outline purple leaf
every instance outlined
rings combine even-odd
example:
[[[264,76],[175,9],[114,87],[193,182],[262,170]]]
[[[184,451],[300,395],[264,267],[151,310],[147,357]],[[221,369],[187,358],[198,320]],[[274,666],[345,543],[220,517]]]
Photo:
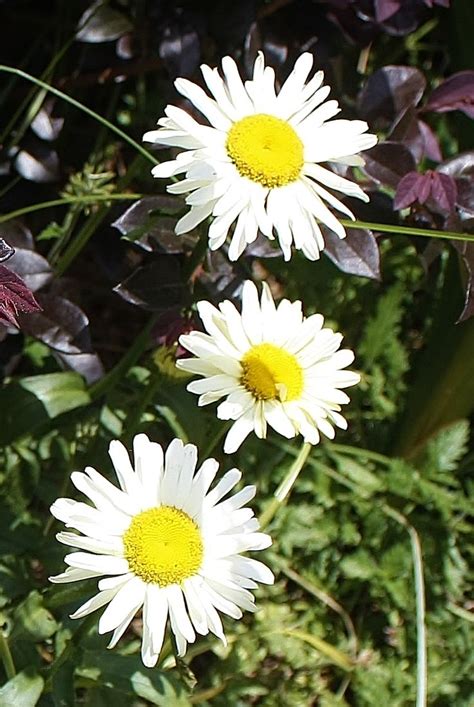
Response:
[[[399,182],[394,199],[393,206],[394,210],[400,210],[406,208],[418,199],[419,187],[420,181],[424,180],[424,176],[416,172],[410,172],[403,177]]]
[[[130,21],[120,12],[112,8],[101,0],[97,0],[84,12],[79,21],[76,36],[77,40],[88,43],[98,43],[110,41],[117,39],[124,34],[132,29]]]
[[[380,120],[391,123],[397,119],[409,108],[417,105],[421,98],[426,86],[426,81],[423,75],[418,69],[407,66],[390,65],[377,70],[368,80],[361,92],[358,101],[360,116],[371,122]]]
[[[176,256],[161,256],[145,266],[137,268],[133,273],[115,287],[114,291],[130,303],[152,311],[164,309],[184,304],[187,291],[182,281],[180,262]]]
[[[34,250],[34,240],[31,231],[19,221],[15,220],[9,220],[1,225],[2,235],[14,249],[21,248],[29,250]]]
[[[442,7],[449,8],[450,6],[450,0],[424,0],[424,2],[428,7],[432,8],[434,4]]]
[[[4,262],[10,258],[15,253],[15,249],[8,244],[3,238],[0,238],[0,263]]]
[[[195,72],[200,60],[200,45],[198,33],[192,25],[181,20],[181,18],[171,22],[164,28],[162,38],[159,45],[159,55],[172,78],[180,76],[189,77]]]
[[[387,141],[378,144],[364,154],[365,164],[364,171],[377,182],[391,187],[396,188],[401,178],[406,174],[416,169],[415,161],[411,152],[405,147],[399,143]]]
[[[8,268],[0,264],[0,321],[11,324],[19,328],[18,318],[19,312],[28,313],[38,311],[41,309],[33,294],[22,279]]]
[[[175,220],[168,215],[180,212],[184,204],[181,200],[166,196],[156,196],[154,197],[145,197],[132,204],[117,220],[112,223],[113,227],[118,229],[122,235],[141,246],[144,250],[153,251],[160,251],[170,254],[177,254],[192,250],[198,238],[194,235],[185,234],[178,237],[174,232]]]
[[[431,196],[443,211],[453,211],[455,207],[457,199],[457,187],[453,178],[446,174],[438,172],[431,172],[432,177]]]
[[[454,157],[447,160],[438,166],[438,171],[451,176],[455,179],[462,178],[466,178],[473,182],[474,182],[474,150],[458,154]]]
[[[416,109],[413,107],[407,109],[393,127],[387,139],[392,142],[398,142],[408,148],[417,162],[421,160],[424,155],[425,149],[424,137],[419,125]]]
[[[423,154],[431,160],[437,162],[441,162],[443,158],[437,137],[428,124],[423,121],[418,119],[418,125],[423,141]]]
[[[430,195],[432,186],[431,179],[431,174],[433,174],[429,171],[423,175],[419,175],[419,179],[417,187],[417,199],[420,204],[424,204]]]
[[[247,245],[243,255],[246,257],[267,258],[282,257],[283,255],[281,248],[265,236],[259,233],[258,237],[252,243]]]
[[[46,344],[51,349],[58,353],[71,354],[88,353],[92,352],[89,330],[89,322],[87,316],[79,307],[63,297],[39,294],[38,301],[43,311],[31,315],[23,328],[26,333]]]
[[[63,126],[64,118],[52,118],[52,112],[55,102],[52,100],[47,100],[34,118],[30,125],[31,128],[39,138],[48,141],[52,141],[57,138]]]
[[[93,383],[103,375],[103,367],[97,354],[93,352],[90,338],[88,318],[78,306],[65,298],[53,295],[38,295],[38,301],[42,307],[42,311],[33,313],[26,318],[21,317],[21,325],[22,331],[47,345],[58,359],[69,368],[81,374],[88,383]]]
[[[401,0],[374,0],[375,15],[377,22],[382,23],[397,12],[400,8]]]
[[[48,262],[44,257],[32,250],[21,248],[17,248],[14,255],[9,263],[9,267],[24,280],[28,288],[35,292],[49,282],[53,276],[52,270]]]
[[[373,279],[380,280],[380,256],[376,239],[369,230],[355,229],[348,229],[346,238],[341,240],[331,231],[323,227],[324,232],[325,246],[324,252],[335,265],[343,272]]]
[[[59,161],[57,153],[49,147],[43,144],[39,143],[26,149],[20,150],[15,157],[15,167],[19,174],[26,179],[34,182],[43,183],[49,183],[59,180]]]
[[[474,118],[474,70],[465,70],[457,73],[451,76],[433,91],[423,109],[441,113],[454,110],[460,110],[470,117]]]
[[[444,212],[452,212],[455,208],[457,196],[457,188],[454,179],[448,175],[430,170],[424,174],[420,174],[415,172],[411,172],[401,179],[398,185],[394,201],[394,209],[399,210],[407,207],[416,201],[423,205],[430,197],[438,210]]]
[[[469,151],[460,154],[446,161],[437,168],[439,172],[450,176],[455,180],[458,192],[457,203],[459,214],[462,220],[474,218],[474,151]]]

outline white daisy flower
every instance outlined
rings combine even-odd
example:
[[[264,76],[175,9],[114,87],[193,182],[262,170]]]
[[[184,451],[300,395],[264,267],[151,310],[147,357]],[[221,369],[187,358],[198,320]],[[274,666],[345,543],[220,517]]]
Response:
[[[217,409],[217,418],[235,421],[226,437],[223,451],[230,453],[235,451],[253,429],[259,438],[266,438],[268,425],[285,437],[291,438],[301,432],[306,442],[318,444],[321,432],[331,439],[335,436],[334,426],[347,429],[347,422],[340,412],[342,404],[349,402],[349,397],[339,389],[359,383],[360,375],[343,369],[354,361],[354,353],[348,349],[338,350],[343,337],[329,328],[323,328],[324,318],[320,313],[303,318],[301,302],[283,299],[276,308],[268,285],[264,283],[260,302],[256,286],[248,280],[243,286],[241,315],[230,301],[221,302],[218,309],[206,301],[198,302],[198,310],[207,333],[195,332],[180,337],[180,343],[196,357],[181,359],[175,364],[181,369],[203,376],[201,380],[191,382],[186,389],[199,395],[198,406],[206,405],[227,396]]]
[[[236,469],[229,470],[213,489],[209,491],[219,467],[217,460],[207,458],[196,473],[197,448],[178,439],[173,440],[164,455],[162,447],[141,434],[133,439],[135,470],[124,446],[118,441],[111,442],[109,451],[120,485],[120,490],[92,468],[72,474],[71,479],[76,488],[86,495],[93,505],[66,498],[57,499],[51,507],[52,515],[77,532],[59,532],[57,540],[79,550],[65,556],[67,571],[49,579],[55,583],[72,582],[99,576],[98,593],[79,608],[70,618],[81,618],[106,605],[99,621],[99,634],[114,631],[109,647],[114,647],[140,608],[143,617],[142,660],[147,667],[153,667],[158,661],[168,617],[175,637],[179,655],[185,655],[187,643],[195,641],[196,633],[206,635],[210,631],[226,643],[219,611],[239,620],[243,609],[255,611],[254,597],[249,590],[257,588],[257,581],[271,584],[274,580],[271,571],[262,562],[240,555],[245,551],[266,549],[272,542],[268,535],[258,532],[259,524],[251,509],[243,506],[255,495],[255,486],[247,486],[232,496],[222,500],[240,480],[242,474]]]
[[[165,108],[166,116],[158,121],[159,129],[144,134],[145,141],[183,148],[175,159],[158,165],[151,171],[155,177],[168,177],[185,173],[185,179],[167,188],[172,194],[187,194],[186,202],[191,208],[176,224],[176,234],[185,234],[210,216],[214,218],[209,229],[209,246],[212,251],[223,245],[234,223],[228,257],[236,261],[247,245],[255,240],[259,231],[272,240],[276,234],[286,260],[290,260],[292,244],[312,260],[318,259],[325,243],[318,223],[323,223],[341,238],[345,237],[345,229],[326,204],[354,220],[354,214],[326,188],[366,201],[370,200],[357,184],[334,173],[327,165],[333,163],[360,165],[365,163],[358,153],[375,145],[377,137],[367,133],[368,123],[358,120],[330,120],[341,111],[336,100],[325,101],[331,89],[323,84],[323,72],[319,71],[307,82],[313,63],[313,54],[305,53],[298,58],[292,72],[277,94],[275,87],[275,72],[270,66],[265,67],[263,54],[259,53],[254,65],[253,78],[243,84],[234,60],[227,55],[222,61],[223,78],[218,70],[202,64],[201,71],[212,98],[201,88],[187,79],[177,79],[174,86],[202,113],[207,123],[199,123],[183,110],[170,104]]]

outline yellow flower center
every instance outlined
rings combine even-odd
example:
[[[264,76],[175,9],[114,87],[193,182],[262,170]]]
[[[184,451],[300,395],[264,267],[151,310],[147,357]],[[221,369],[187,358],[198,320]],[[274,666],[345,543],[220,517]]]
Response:
[[[267,114],[254,114],[246,117],[236,122],[229,131],[226,143],[227,152],[241,175],[259,183],[265,187],[272,188],[284,186],[298,179],[304,162],[303,155],[303,144],[293,128],[285,121]]]
[[[283,402],[294,400],[300,397],[303,390],[303,371],[295,356],[271,343],[264,343],[254,346],[245,354],[241,360],[242,371],[241,382],[258,400],[272,400],[277,399]]]
[[[129,527],[123,535],[124,555],[129,564],[130,571],[147,583],[153,583],[163,587],[180,582],[196,573],[202,563],[203,555],[203,544],[199,528],[196,524],[185,512],[172,506],[162,506],[148,509],[138,514],[133,518]]]

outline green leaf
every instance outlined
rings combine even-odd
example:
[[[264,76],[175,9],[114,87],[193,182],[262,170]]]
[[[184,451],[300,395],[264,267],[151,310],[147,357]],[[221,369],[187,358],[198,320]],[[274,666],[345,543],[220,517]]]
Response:
[[[72,372],[61,372],[23,378],[7,385],[0,392],[0,409],[2,413],[2,424],[0,428],[0,444],[8,444],[24,434],[31,432],[43,424],[63,413],[88,404],[90,399],[82,377]]]
[[[463,457],[467,450],[469,438],[469,422],[466,420],[459,420],[443,428],[430,438],[425,448],[426,462],[422,464],[422,468],[426,468],[427,471],[447,472],[456,469],[458,461]]]
[[[340,473],[349,478],[368,493],[372,494],[382,489],[384,485],[382,480],[363,466],[346,456],[341,456],[337,455],[335,458]]]
[[[74,679],[75,665],[72,660],[66,660],[54,674],[52,678],[52,695],[55,707],[73,707],[76,703],[75,698]]]
[[[373,578],[378,572],[378,567],[372,556],[365,549],[361,549],[353,553],[342,558],[340,565],[342,571],[348,578],[365,580]]]
[[[366,324],[363,337],[357,354],[365,361],[365,366],[370,369],[376,362],[387,361],[391,367],[396,366],[406,370],[406,362],[404,352],[400,347],[397,338],[400,328],[400,323],[403,313],[403,301],[404,291],[402,285],[393,287],[379,300],[376,313]],[[396,354],[395,360],[391,357]]]
[[[167,707],[171,705],[175,707],[188,707],[190,703],[180,683],[169,673],[162,672],[158,668],[152,671],[145,669],[139,656],[132,655],[126,656],[115,653],[106,653],[101,650],[86,650],[84,654],[83,663],[78,670],[78,675],[96,681],[103,686],[112,687],[123,692],[137,695],[160,707]]]
[[[52,615],[43,605],[43,596],[38,591],[33,590],[23,602],[17,608],[14,615],[14,630],[12,634],[12,638],[17,639],[20,635],[23,639],[25,633],[35,640],[41,641],[51,637],[56,631],[58,627],[56,622]]]
[[[0,707],[34,707],[37,703],[41,695],[44,684],[44,680],[40,675],[22,671],[4,685],[0,690]]]

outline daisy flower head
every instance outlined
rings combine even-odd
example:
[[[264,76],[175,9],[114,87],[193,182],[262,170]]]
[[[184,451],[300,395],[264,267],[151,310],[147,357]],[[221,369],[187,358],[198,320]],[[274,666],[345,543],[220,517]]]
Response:
[[[109,452],[118,478],[120,489],[89,466],[84,473],[74,472],[71,477],[73,484],[91,501],[92,505],[67,498],[56,499],[51,508],[52,515],[76,532],[59,532],[57,540],[76,549],[64,558],[68,568],[62,573],[49,579],[54,583],[64,583],[99,577],[98,593],[82,605],[70,618],[81,618],[105,606],[98,625],[99,634],[114,631],[109,646],[114,647],[138,611],[142,608],[143,630],[141,654],[145,666],[153,667],[158,661],[168,618],[175,638],[179,655],[184,655],[188,644],[199,634],[213,633],[226,643],[219,611],[239,620],[243,609],[255,611],[254,598],[250,590],[257,588],[257,582],[273,583],[273,574],[264,564],[240,553],[267,548],[271,543],[270,537],[258,531],[259,524],[252,511],[244,505],[255,496],[255,486],[248,486],[224,499],[242,477],[237,469],[229,470],[210,491],[219,466],[215,459],[206,459],[196,473],[197,448],[178,439],[172,441],[165,453],[160,445],[141,434],[134,437],[134,468],[124,447],[117,439],[110,444]]]
[[[224,452],[235,452],[252,429],[260,439],[266,437],[268,425],[287,439],[301,433],[306,443],[317,444],[322,433],[331,439],[335,436],[334,426],[347,429],[347,422],[340,413],[341,405],[349,402],[349,397],[341,389],[359,383],[360,375],[343,369],[354,361],[354,353],[348,349],[338,350],[343,336],[329,328],[323,328],[324,318],[319,314],[303,317],[301,302],[283,299],[276,307],[269,286],[264,282],[261,297],[252,281],[248,281],[243,285],[241,314],[229,300],[221,302],[218,309],[205,300],[198,303],[198,310],[207,333],[195,332],[180,337],[180,344],[195,356],[181,359],[176,364],[179,368],[204,377],[187,385],[188,390],[199,395],[198,405],[206,405],[225,397],[216,410],[219,419],[235,420],[224,442]]]
[[[331,89],[323,84],[323,74],[320,70],[308,80],[313,65],[313,54],[305,53],[298,58],[291,73],[278,92],[275,88],[275,71],[266,65],[261,51],[255,62],[252,78],[244,83],[232,58],[227,56],[222,59],[222,74],[206,65],[200,67],[210,95],[188,79],[178,78],[175,83],[177,89],[204,117],[205,123],[198,122],[178,106],[168,105],[157,129],[146,133],[143,139],[148,142],[177,147],[182,150],[175,159],[158,165],[152,171],[154,176],[164,178],[184,174],[184,180],[167,187],[171,194],[185,194],[190,209],[176,224],[176,234],[186,233],[212,215],[208,234],[210,250],[215,250],[222,246],[230,231],[229,259],[236,260],[260,232],[270,239],[278,238],[285,260],[290,260],[292,244],[312,260],[319,258],[324,242],[319,224],[323,223],[343,239],[346,230],[328,206],[354,220],[354,215],[331,191],[368,201],[368,197],[357,184],[334,173],[330,168],[330,164],[359,165],[365,163],[358,153],[375,145],[377,136],[367,133],[368,123],[358,120],[332,119],[341,111],[336,100],[326,100]]]

